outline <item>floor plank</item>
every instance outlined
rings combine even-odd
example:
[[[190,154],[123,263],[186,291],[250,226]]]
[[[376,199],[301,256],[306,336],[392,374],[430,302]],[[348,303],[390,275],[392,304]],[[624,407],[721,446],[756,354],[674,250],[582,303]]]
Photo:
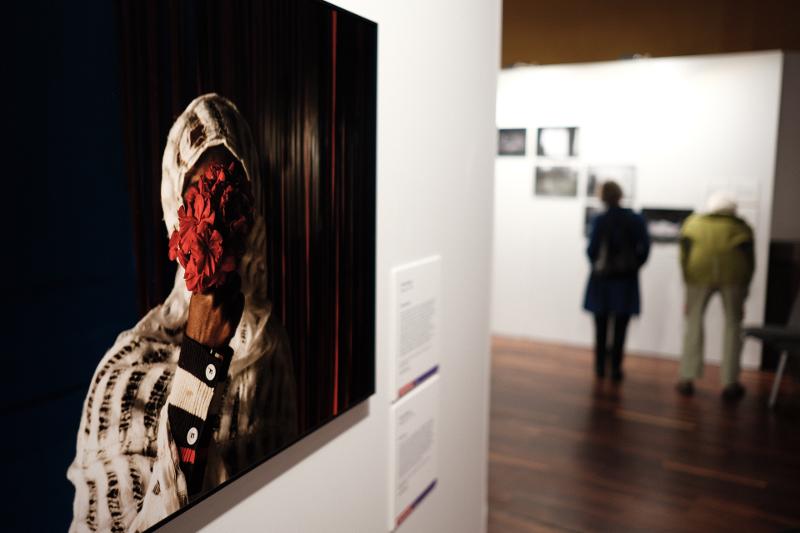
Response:
[[[720,401],[719,368],[708,364],[705,377],[697,382],[695,397],[683,398],[674,391],[677,361],[643,356],[628,356],[625,363],[626,379],[620,386],[593,379],[591,353],[585,349],[496,336],[493,345],[489,470],[489,532],[614,531],[783,531],[800,526],[800,385],[786,378],[776,410],[769,410],[766,405],[773,374],[745,370],[741,379],[748,393],[740,403],[732,405]]]

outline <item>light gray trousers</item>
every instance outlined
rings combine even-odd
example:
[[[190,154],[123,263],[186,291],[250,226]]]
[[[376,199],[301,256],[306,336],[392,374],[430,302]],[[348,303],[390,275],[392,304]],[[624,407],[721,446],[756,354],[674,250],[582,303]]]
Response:
[[[741,327],[743,316],[743,308],[747,293],[747,287],[736,285],[719,287],[703,285],[686,285],[686,311],[683,350],[680,367],[680,375],[682,380],[693,380],[703,375],[704,330],[703,319],[709,300],[716,291],[721,295],[724,311],[725,321],[721,367],[721,383],[725,386],[738,382],[740,370],[740,359],[742,346]]]

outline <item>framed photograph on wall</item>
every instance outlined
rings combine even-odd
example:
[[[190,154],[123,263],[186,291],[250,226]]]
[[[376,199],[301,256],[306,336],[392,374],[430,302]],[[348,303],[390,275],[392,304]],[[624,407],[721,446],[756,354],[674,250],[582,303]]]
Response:
[[[643,208],[641,213],[646,222],[650,236],[652,241],[658,243],[677,243],[680,239],[680,229],[683,222],[694,211],[691,209],[669,208]]]
[[[536,196],[551,197],[573,197],[577,196],[578,186],[578,169],[570,166],[548,166],[540,165],[535,168],[534,183],[534,193]]]
[[[498,155],[519,156],[524,156],[526,153],[526,129],[523,128],[519,129],[498,129]]]
[[[578,156],[578,137],[579,129],[576,127],[545,127],[537,129],[537,155],[543,157],[555,159],[570,158]]]
[[[46,531],[142,531],[155,528],[369,398],[375,392],[375,309],[377,26],[373,22],[320,0],[244,0],[240,2],[119,0],[103,8],[53,7],[74,23],[73,9],[103,31],[55,53],[52,75],[60,87],[48,118],[66,128],[57,140],[46,139],[46,168],[59,168],[42,177],[42,206],[18,232],[56,257],[70,258],[33,274],[19,316],[49,316],[45,330],[41,322],[18,327],[27,349],[2,407],[16,431],[29,436],[8,475],[24,481],[25,500],[15,512],[23,521],[18,528]],[[71,64],[80,75],[92,72],[90,81],[73,90]],[[47,489],[43,502],[26,483]],[[16,530],[13,516],[3,526]]]
[[[587,188],[586,193],[588,198],[598,198],[599,193],[599,189],[602,183],[608,181],[614,181],[622,188],[623,194],[622,203],[632,203],[635,195],[636,167],[629,165],[603,165],[601,166],[589,166],[587,170]]]
[[[601,205],[586,205],[584,212],[584,219],[583,224],[584,236],[588,238],[591,234],[592,225],[594,222],[594,220],[597,216],[605,211],[605,208]]]

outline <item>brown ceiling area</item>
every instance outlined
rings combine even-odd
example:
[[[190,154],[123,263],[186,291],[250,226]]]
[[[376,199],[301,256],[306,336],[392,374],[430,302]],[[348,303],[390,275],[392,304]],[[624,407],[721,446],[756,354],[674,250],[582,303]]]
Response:
[[[503,0],[502,65],[508,66],[518,63],[549,64],[609,60],[636,54],[645,54],[655,57],[777,49],[800,50],[800,0],[675,0],[669,1],[637,0]]]

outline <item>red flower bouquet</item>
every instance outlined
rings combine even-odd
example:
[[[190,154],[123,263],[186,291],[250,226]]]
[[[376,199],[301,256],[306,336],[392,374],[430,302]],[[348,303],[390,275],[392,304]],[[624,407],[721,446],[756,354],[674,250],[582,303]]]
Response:
[[[189,188],[184,196],[184,205],[178,209],[179,228],[172,233],[169,243],[169,256],[171,260],[177,260],[185,269],[184,279],[188,290],[194,293],[202,293],[212,288],[224,285],[228,274],[236,270],[246,248],[246,239],[253,222],[253,200],[248,183],[232,162],[227,168],[221,165],[210,165],[198,181]]]

